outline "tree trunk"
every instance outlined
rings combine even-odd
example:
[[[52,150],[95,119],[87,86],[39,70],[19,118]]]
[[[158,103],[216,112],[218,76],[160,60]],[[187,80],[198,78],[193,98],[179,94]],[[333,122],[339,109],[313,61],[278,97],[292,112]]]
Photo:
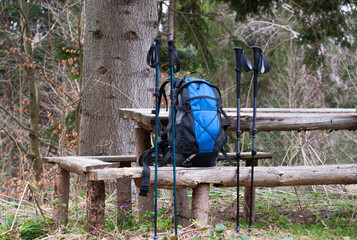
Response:
[[[39,92],[35,77],[35,71],[33,65],[31,64],[33,61],[33,51],[31,41],[31,34],[29,16],[29,6],[26,0],[18,0],[17,3],[18,7],[19,7],[22,19],[22,26],[23,28],[25,41],[24,42],[24,48],[26,56],[24,64],[26,75],[26,82],[28,86],[30,96],[29,97],[30,101],[29,105],[30,109],[30,127],[32,131],[29,135],[30,140],[29,143],[29,154],[30,158],[31,158],[37,181],[41,180],[41,175],[43,172],[43,168],[42,161],[40,156],[39,147],[39,116],[40,92]]]
[[[134,123],[121,119],[118,113],[118,108],[143,107],[152,107],[151,87],[153,86],[153,72],[146,63],[146,53],[150,46],[151,40],[155,37],[157,24],[156,0],[134,1],[100,1],[88,0],[86,7],[87,26],[85,38],[83,84],[82,115],[81,122],[80,155],[105,155],[134,154]]]
[[[155,0],[128,1],[113,1],[105,0],[101,1],[87,0],[86,5],[86,23],[83,68],[82,111],[79,144],[79,155],[110,155],[135,154],[134,131],[134,123],[121,118],[118,111],[119,108],[152,107],[152,96],[150,92],[154,83],[153,72],[146,63],[146,54],[150,46],[151,41],[157,33],[157,4]],[[127,192],[129,198],[131,193]]]
[[[175,6],[175,0],[170,0],[169,8],[168,25],[168,40],[174,40],[174,22],[175,14],[174,10]]]

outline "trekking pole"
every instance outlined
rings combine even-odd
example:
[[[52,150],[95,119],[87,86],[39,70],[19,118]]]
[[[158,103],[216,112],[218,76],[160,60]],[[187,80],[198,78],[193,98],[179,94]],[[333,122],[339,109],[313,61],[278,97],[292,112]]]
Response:
[[[266,57],[263,53],[260,47],[254,46],[250,47],[253,49],[254,53],[254,64],[253,68],[254,72],[253,93],[253,116],[252,139],[252,150],[251,181],[251,185],[250,192],[251,190],[250,203],[249,228],[248,226],[249,233],[251,230],[252,232],[252,220],[253,198],[253,193],[254,173],[254,160],[256,153],[257,155],[257,151],[255,148],[255,135],[259,132],[256,128],[256,112],[257,104],[258,82],[258,75],[260,71],[263,74],[269,72],[270,68],[269,63]]]
[[[236,230],[238,234],[240,230],[239,223],[239,173],[240,153],[241,155],[240,148],[240,137],[243,133],[240,129],[240,103],[241,81],[241,76],[242,66],[246,72],[251,71],[252,67],[250,62],[246,56],[242,48],[238,47],[234,47],[233,50],[235,51],[236,57],[236,67],[235,69],[236,73],[236,77],[237,105],[237,129],[236,133],[237,139],[237,150],[236,154],[237,158],[237,220],[236,224],[237,224]]]
[[[169,59],[170,77],[171,93],[170,91],[171,107],[171,117],[172,127],[171,125],[172,149],[173,178],[174,186],[174,210],[175,220],[174,218],[175,224],[175,236],[177,236],[177,205],[176,184],[176,164],[175,149],[176,151],[175,144],[175,115],[173,89],[174,91],[174,79],[173,74],[179,71],[179,64],[177,52],[173,40],[169,40],[168,42],[169,52]],[[176,69],[174,68],[175,64],[176,61]]]
[[[155,38],[153,43],[152,44],[147,56],[147,62],[149,66],[156,69],[155,86],[155,90],[154,94],[155,98],[155,149],[155,205],[154,236],[154,240],[158,239],[157,236],[157,197],[158,199],[157,188],[158,182],[157,182],[158,160],[158,130],[159,126],[158,122],[159,106],[159,95],[160,97],[159,88],[159,73],[160,53],[160,49],[161,39],[159,38]]]

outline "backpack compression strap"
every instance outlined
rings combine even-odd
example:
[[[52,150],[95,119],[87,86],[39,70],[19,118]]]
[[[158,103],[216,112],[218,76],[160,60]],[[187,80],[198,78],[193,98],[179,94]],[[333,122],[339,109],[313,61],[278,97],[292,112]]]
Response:
[[[150,169],[147,163],[148,162],[150,161],[152,153],[156,152],[155,151],[155,148],[151,148],[146,150],[145,150],[140,157],[139,162],[143,167],[142,176],[142,183],[139,194],[141,196],[147,196],[148,191],[149,193],[150,175]]]
[[[141,154],[141,155],[139,159],[139,163],[142,167],[143,165],[142,178],[142,186],[141,184],[139,195],[142,196],[146,196],[149,191],[150,177],[150,170],[149,166],[152,166],[153,162],[152,156],[155,152],[155,148],[151,148],[146,150]],[[158,144],[159,149],[163,155],[164,156],[166,156],[169,151],[169,147],[167,138],[167,134],[162,131],[161,133],[160,131],[160,140]]]
[[[229,157],[228,155],[222,147],[221,152],[224,156],[230,165],[233,166],[234,165],[232,161]]]

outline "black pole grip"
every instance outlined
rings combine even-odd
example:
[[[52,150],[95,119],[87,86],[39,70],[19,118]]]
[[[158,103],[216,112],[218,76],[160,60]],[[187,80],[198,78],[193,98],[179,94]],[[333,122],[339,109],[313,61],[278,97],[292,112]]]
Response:
[[[236,79],[237,89],[236,93],[237,95],[237,99],[241,98],[240,97],[241,85],[241,77],[242,63],[241,59],[242,55],[242,48],[238,47],[234,47],[233,50],[235,51],[236,57],[236,69],[235,67],[236,75]]]
[[[235,71],[237,72],[241,72],[242,66],[241,56],[242,54],[242,48],[238,47],[234,47],[233,50],[235,51],[236,57],[236,66]]]
[[[174,55],[175,49],[174,40],[170,40],[168,41],[169,53],[169,67],[174,67],[175,63],[175,53]]]
[[[260,47],[256,46],[252,46],[251,48],[253,49],[254,53],[254,65],[253,67],[254,73],[253,96],[254,97],[256,98],[258,93],[258,82],[259,66],[261,61],[262,61],[260,52],[262,51]]]
[[[155,64],[156,66],[160,64],[160,51],[161,39],[159,38],[155,38],[154,41],[156,42],[155,51]]]
[[[261,53],[262,51],[260,47],[256,46],[252,46],[251,48],[253,49],[254,55],[254,63],[253,70],[255,70],[260,71],[259,66],[262,60]]]

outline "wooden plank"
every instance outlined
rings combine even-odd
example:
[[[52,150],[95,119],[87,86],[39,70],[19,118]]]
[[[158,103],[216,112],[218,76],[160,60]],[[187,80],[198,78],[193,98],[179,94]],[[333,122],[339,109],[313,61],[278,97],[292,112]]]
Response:
[[[254,185],[258,187],[269,187],[286,186],[309,185],[342,184],[357,184],[357,164],[351,164],[349,165],[296,166],[286,167],[256,167],[255,172]],[[209,183],[220,184],[226,187],[236,186],[236,167],[230,167],[196,168],[190,168],[176,167],[177,185],[180,188],[195,188],[200,183]],[[142,174],[142,167],[133,167],[131,168],[111,168],[95,170],[90,171],[89,176],[89,180],[104,180],[120,178],[127,178],[140,179]],[[161,188],[172,188],[173,184],[172,167],[160,167],[158,170],[158,186]],[[242,167],[240,170],[240,186],[250,186],[250,167]],[[154,167],[151,167],[151,173],[150,184],[154,185]]]
[[[80,156],[78,157],[89,159],[95,159],[100,160],[104,162],[135,162],[136,160],[136,156],[134,155],[112,155],[110,156]],[[54,161],[60,157],[44,157],[43,160],[48,163],[58,163]],[[72,156],[75,157],[77,156]]]
[[[257,115],[257,129],[260,131],[298,131],[321,130],[357,130],[357,113],[351,114],[328,114],[320,113],[322,114],[312,113],[301,113],[285,114],[283,115],[279,113],[262,113]],[[251,130],[253,117],[251,114],[241,114],[241,131],[247,131]],[[230,118],[232,122],[232,127],[228,130],[235,130],[236,122],[236,117]]]
[[[101,169],[111,167],[111,168],[115,167],[119,167],[119,163],[110,163],[102,161],[98,159],[92,159],[87,157],[77,156],[73,157],[67,156],[69,157],[47,157],[46,160],[50,163],[55,163],[60,165],[60,167],[70,172],[73,172],[82,175],[84,175],[91,170],[96,169]]]
[[[136,155],[115,155],[111,156],[82,156],[60,157],[61,156],[53,157],[47,157],[43,158],[44,161],[48,163],[59,163],[65,161],[72,161],[72,159],[74,159],[79,158],[81,162],[84,159],[99,160],[103,162],[135,162],[136,160]],[[273,153],[262,152],[258,152],[255,158],[260,159],[268,159],[273,157]],[[250,159],[251,157],[251,152],[241,152],[241,159]],[[236,159],[236,153],[232,152],[226,154],[232,159]],[[220,159],[224,160],[225,159],[224,155],[220,153]],[[77,162],[77,160],[74,161]]]
[[[273,155],[272,153],[262,152],[257,152],[256,156],[255,154],[255,159],[270,159],[274,156]],[[241,159],[248,160],[252,158],[251,152],[241,152],[240,157]],[[236,159],[236,153],[232,152],[230,152],[226,154],[232,159]],[[224,155],[220,153],[220,159],[223,160],[225,159]]]
[[[291,109],[257,108],[257,128],[261,131],[285,131],[330,130],[357,130],[357,113],[356,109],[333,109],[329,108],[319,109],[302,109],[304,108]],[[151,109],[120,109],[121,116],[127,119],[134,120],[143,127],[149,130],[154,130],[154,120],[155,116],[151,113]],[[243,131],[247,131],[251,130],[252,122],[252,108],[246,108],[241,110],[241,127]],[[236,124],[236,114],[235,109],[225,109],[233,123],[229,130],[231,131],[235,130]],[[160,120],[165,127],[168,122],[168,112],[161,110],[160,113]],[[223,124],[227,124],[224,120]]]

